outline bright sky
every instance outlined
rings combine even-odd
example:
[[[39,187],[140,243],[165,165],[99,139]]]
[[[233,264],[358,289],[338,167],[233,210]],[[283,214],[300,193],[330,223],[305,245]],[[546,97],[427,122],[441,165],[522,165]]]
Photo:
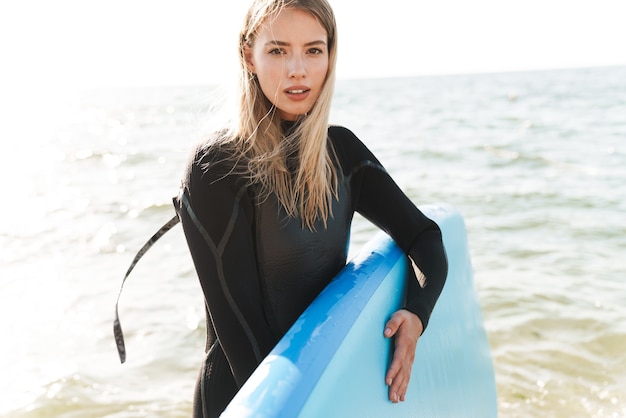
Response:
[[[406,76],[429,74],[504,71],[589,66],[626,65],[626,26],[624,22],[626,2],[621,0],[439,0],[330,0],[337,16],[340,34],[339,78]],[[44,86],[205,84],[219,82],[232,73],[237,34],[248,0],[18,0],[2,2],[0,6],[0,42],[4,70],[0,68],[0,86],[30,84]]]

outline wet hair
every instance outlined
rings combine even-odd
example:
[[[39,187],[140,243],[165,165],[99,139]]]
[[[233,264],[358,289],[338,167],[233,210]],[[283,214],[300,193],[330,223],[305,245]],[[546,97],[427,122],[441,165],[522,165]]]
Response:
[[[322,219],[324,226],[332,212],[332,201],[337,191],[337,173],[331,159],[331,151],[328,146],[328,126],[332,97],[334,92],[337,46],[336,21],[332,10],[327,0],[254,0],[246,15],[239,37],[239,71],[238,100],[236,114],[228,132],[221,140],[234,144],[240,161],[247,161],[247,173],[251,183],[260,185],[261,200],[273,193],[288,215],[300,218],[304,226],[313,229],[317,220]],[[249,70],[246,60],[246,49],[252,47],[261,25],[287,8],[302,10],[315,17],[327,33],[328,57],[328,72],[318,99],[306,115],[301,115],[292,129],[285,130],[275,106],[263,94],[258,78]],[[295,158],[297,162],[295,171],[288,169],[288,160]]]

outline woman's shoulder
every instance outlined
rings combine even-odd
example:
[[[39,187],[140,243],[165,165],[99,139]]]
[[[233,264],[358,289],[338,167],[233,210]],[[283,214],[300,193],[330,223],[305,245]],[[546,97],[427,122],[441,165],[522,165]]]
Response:
[[[235,169],[241,159],[237,152],[233,142],[227,140],[225,131],[219,131],[211,134],[195,144],[188,159],[185,178],[189,181],[193,178],[200,180],[213,182],[219,179],[224,179],[238,170]]]
[[[362,141],[349,129],[343,126],[337,125],[331,125],[329,128],[329,137],[334,149],[340,160],[344,162],[349,161],[349,165],[353,165],[365,160],[376,160],[372,153]]]
[[[224,131],[217,131],[206,136],[195,144],[192,149],[190,156],[190,163],[197,165],[215,164],[219,162],[225,163],[226,162],[234,159],[235,153],[232,143],[227,140],[227,133]]]
[[[359,140],[356,136],[351,130],[344,126],[340,125],[335,125],[333,124],[328,126],[329,136],[333,141],[346,140]]]

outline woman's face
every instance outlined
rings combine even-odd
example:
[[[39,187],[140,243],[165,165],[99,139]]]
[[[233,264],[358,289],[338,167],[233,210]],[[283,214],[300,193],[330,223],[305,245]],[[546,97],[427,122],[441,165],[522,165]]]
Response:
[[[276,108],[280,117],[284,120],[295,120],[300,116],[306,114],[313,107],[321,92],[328,71],[329,57],[327,33],[315,17],[303,10],[288,8],[281,11],[278,15],[267,18],[257,32],[253,46],[245,48],[246,60],[249,70],[257,75],[263,93]]]

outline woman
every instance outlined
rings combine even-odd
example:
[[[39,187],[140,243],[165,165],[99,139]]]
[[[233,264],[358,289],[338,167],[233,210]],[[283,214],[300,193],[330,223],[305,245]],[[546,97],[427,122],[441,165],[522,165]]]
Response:
[[[386,377],[390,401],[396,402],[404,400],[416,345],[445,281],[447,265],[439,228],[421,213],[400,190],[367,148],[346,128],[327,126],[334,83],[337,40],[334,16],[327,0],[255,0],[247,14],[240,38],[239,53],[241,69],[239,110],[233,125],[215,134],[195,150],[188,165],[177,207],[205,298],[207,313],[207,338],[206,355],[196,389],[194,415],[198,417],[218,416],[238,389],[313,299],[345,265],[350,225],[355,210],[390,234],[413,262],[422,284],[412,274],[406,308],[395,313],[381,332],[395,339],[395,353]]]

